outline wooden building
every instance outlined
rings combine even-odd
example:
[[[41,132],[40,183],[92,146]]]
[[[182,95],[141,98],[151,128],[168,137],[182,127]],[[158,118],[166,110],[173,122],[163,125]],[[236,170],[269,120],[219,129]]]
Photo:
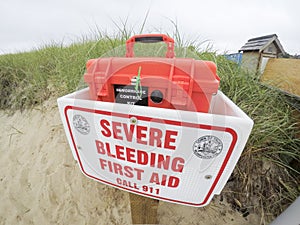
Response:
[[[283,48],[281,44],[278,39],[278,36],[275,34],[271,34],[273,35],[269,35],[253,38],[248,40],[248,41],[244,46],[243,45],[239,51],[239,53],[243,52],[242,58],[242,62],[241,64],[244,69],[250,72],[258,72],[259,74],[263,73],[265,67],[269,58],[278,58],[279,55],[285,53]]]

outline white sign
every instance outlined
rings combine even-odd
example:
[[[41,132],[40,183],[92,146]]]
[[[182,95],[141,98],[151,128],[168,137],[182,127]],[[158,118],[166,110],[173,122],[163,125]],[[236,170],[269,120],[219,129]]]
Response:
[[[169,113],[173,110],[149,107],[121,105],[116,106],[112,103],[85,101],[77,98],[75,102],[68,96],[58,99],[62,118],[74,157],[78,162],[81,170],[85,175],[98,181],[121,189],[145,196],[176,203],[194,206],[203,206],[209,203],[214,194],[219,194],[230,175],[239,157],[251,130],[252,121],[248,122],[247,133],[241,134],[240,124],[236,131],[233,126],[223,126],[228,122],[232,122],[232,118],[227,121],[224,116],[192,112],[195,116],[189,112]],[[164,111],[165,117],[160,113]]]

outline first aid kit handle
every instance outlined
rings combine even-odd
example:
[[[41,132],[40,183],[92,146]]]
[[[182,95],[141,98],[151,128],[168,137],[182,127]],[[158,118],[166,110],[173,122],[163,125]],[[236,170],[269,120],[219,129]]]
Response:
[[[169,58],[173,58],[175,57],[174,50],[174,40],[168,36],[164,34],[144,34],[140,35],[137,35],[133,36],[129,39],[126,42],[126,57],[134,57],[134,45],[136,42],[147,43],[151,43],[164,42],[167,44],[167,48],[166,57]]]

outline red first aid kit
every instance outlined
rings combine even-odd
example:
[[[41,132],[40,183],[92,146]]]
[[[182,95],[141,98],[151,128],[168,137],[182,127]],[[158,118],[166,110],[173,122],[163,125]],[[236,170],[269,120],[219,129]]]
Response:
[[[217,69],[215,63],[208,61],[197,60],[190,58],[176,58],[174,52],[174,40],[163,34],[147,34],[145,35],[135,35],[126,41],[126,57],[120,57],[100,58],[88,60],[84,77],[85,82],[89,85],[90,98],[93,100],[147,106],[201,112],[208,112],[212,95],[216,94],[218,89],[220,80],[216,72]],[[137,42],[146,43],[165,42],[167,46],[166,58],[158,57],[134,57],[134,44]]]

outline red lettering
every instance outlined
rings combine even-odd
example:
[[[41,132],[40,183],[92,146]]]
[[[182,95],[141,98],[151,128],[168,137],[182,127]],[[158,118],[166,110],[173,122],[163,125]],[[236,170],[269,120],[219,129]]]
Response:
[[[162,168],[162,167],[166,170],[168,170],[170,162],[170,156],[167,155],[165,156],[161,154],[159,154],[158,157],[157,168]]]
[[[127,141],[132,142],[133,134],[135,126],[136,125],[132,124],[130,126],[130,130],[128,130],[128,126],[124,123],[123,122],[123,126],[125,134]]]
[[[168,183],[168,187],[170,187],[174,188],[178,187],[179,183],[179,178],[178,177],[170,176]]]
[[[119,174],[117,175],[125,176],[129,178],[133,178],[135,175],[136,172],[136,176],[137,180],[141,180],[142,179],[142,175],[144,172],[144,170],[136,168],[133,168],[129,166],[124,166],[124,168],[121,164],[114,162],[113,162],[99,158],[100,166],[104,171],[107,166],[109,170],[112,173]],[[119,180],[117,179],[118,184],[120,181],[121,183],[121,179]]]
[[[121,165],[117,163],[113,163],[114,168],[114,172],[117,174],[121,175],[122,177],[123,174],[122,169],[122,165]]]
[[[108,166],[110,172],[113,172],[112,167],[111,161],[107,161],[103,159],[99,158],[100,165],[101,169],[105,170],[103,169],[106,169],[104,168]]]
[[[121,123],[119,122],[112,122],[113,137],[116,139],[123,140],[123,138],[121,132]]]
[[[184,159],[179,157],[175,157],[172,162],[172,163],[171,167],[174,172],[182,172],[183,170],[184,165],[185,161]]]
[[[111,161],[107,161],[108,163],[109,171],[112,172],[113,172],[112,165]]]
[[[150,128],[150,137],[149,144],[150,146],[154,146],[161,147],[161,145],[162,131],[160,129],[156,128]],[[157,143],[154,143],[155,142]]]
[[[116,180],[119,185],[123,184],[122,183],[122,179],[118,178]]]
[[[147,145],[147,141],[145,140],[141,140],[147,137],[146,133],[145,132],[147,131],[147,127],[141,126],[137,126],[136,133],[137,131],[137,143]]]
[[[135,154],[134,156],[135,150],[135,149],[130,148],[126,148],[126,153],[127,161],[130,162],[135,163],[136,162],[134,158]]]
[[[100,157],[99,160],[101,169],[105,170],[103,169],[107,166],[106,161],[106,160],[101,159]]]
[[[115,155],[111,154],[110,145],[109,143],[105,143],[107,154],[109,157],[115,158]]]
[[[121,160],[125,160],[124,153],[125,155],[124,151],[124,147],[122,146],[116,145],[116,158]]]
[[[105,154],[104,143],[100,141],[96,140],[95,139],[97,151],[99,154]]]
[[[177,172],[182,173],[183,169],[184,169],[185,159],[180,157],[173,157],[169,155],[159,154],[154,152],[150,152],[122,146],[120,145],[114,145],[112,153],[110,143],[107,142],[105,143],[98,140],[95,140],[97,152],[99,154],[106,155],[109,157],[115,158],[132,163],[136,163],[140,165],[148,165],[149,167],[167,170],[172,170],[173,172]],[[112,164],[109,160],[106,164],[101,161],[101,168],[108,167],[112,171]]]
[[[178,187],[180,181],[178,177],[170,176],[168,179],[168,176],[162,173],[161,180],[158,173],[154,172],[152,174],[149,182],[152,183],[154,183],[160,185],[174,188]]]
[[[164,144],[164,148],[171,149],[171,150],[175,150],[176,148],[176,146],[172,146],[171,143],[175,143],[176,139],[171,137],[172,136],[177,136],[178,134],[178,132],[176,131],[166,130],[165,140]]]
[[[114,121],[110,123],[108,120],[103,119],[100,120],[101,132],[104,137],[109,137],[113,136],[114,139],[121,140],[126,140],[129,142],[135,141],[136,143],[146,145],[167,149],[174,150],[176,149],[176,136],[178,136],[178,131],[168,130],[162,130],[158,128],[149,128],[146,126],[137,126],[133,124],[128,125],[127,123],[116,122]],[[134,136],[137,139],[133,140]],[[101,143],[98,147],[101,148]],[[100,152],[103,152],[100,148]],[[163,147],[162,145],[163,142]]]
[[[138,150],[137,151],[137,163],[141,165],[147,165],[148,161],[148,156],[147,152],[142,151]]]
[[[156,154],[155,153],[151,153],[150,160],[150,167],[155,167],[155,162]]]
[[[102,130],[101,131],[102,135],[106,137],[110,137],[111,135],[111,131],[109,129],[110,124],[109,121],[102,119],[100,122],[100,126],[104,129]]]
[[[160,184],[159,180],[159,176],[158,173],[153,172],[152,174],[149,182],[152,183],[158,184],[159,185]]]
[[[144,170],[135,168],[134,169],[137,173],[137,179],[139,180],[143,179],[141,178],[142,174],[143,172],[144,174]]]
[[[132,172],[132,168],[128,166],[125,166],[124,169],[124,175],[128,177],[128,178],[132,178],[134,176]]]
[[[163,174],[162,177],[162,179],[160,185],[165,186],[166,184],[167,179],[167,175]]]

